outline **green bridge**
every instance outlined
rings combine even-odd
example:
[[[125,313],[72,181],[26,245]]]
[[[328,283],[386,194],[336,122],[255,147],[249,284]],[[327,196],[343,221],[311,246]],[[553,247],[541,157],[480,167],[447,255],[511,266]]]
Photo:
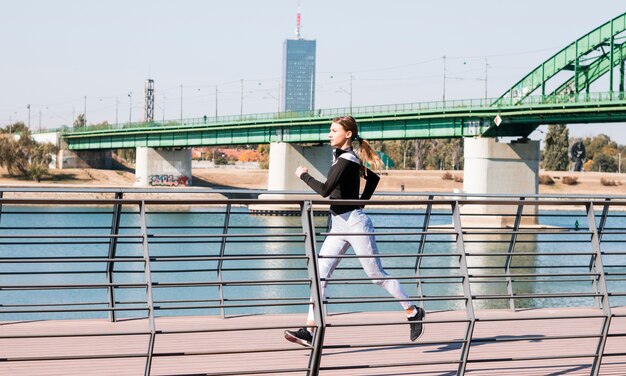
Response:
[[[88,150],[144,147],[159,148],[181,148],[198,146],[248,144],[281,142],[292,143],[314,143],[326,141],[330,119],[336,116],[351,114],[358,120],[363,137],[370,140],[475,137],[526,137],[541,124],[564,124],[626,122],[626,99],[624,93],[624,64],[626,54],[626,12],[600,26],[576,40],[538,66],[497,99],[463,100],[327,109],[296,113],[290,112],[192,119],[159,123],[134,123],[99,128],[89,127],[65,131],[62,136],[70,150]],[[602,92],[590,91],[593,82],[603,86]],[[597,81],[604,76],[605,80]]]

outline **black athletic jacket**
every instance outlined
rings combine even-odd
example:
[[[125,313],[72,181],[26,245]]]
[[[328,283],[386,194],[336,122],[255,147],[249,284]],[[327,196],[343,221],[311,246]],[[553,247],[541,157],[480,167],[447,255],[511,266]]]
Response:
[[[300,177],[306,184],[323,197],[328,197],[330,194],[330,199],[359,199],[360,179],[360,173],[361,165],[359,159],[351,148],[345,150],[338,148],[333,152],[333,163],[329,171],[326,182],[322,183],[307,173],[303,173]],[[379,176],[372,171],[367,169],[365,174],[366,184],[360,199],[368,200],[374,192],[380,179]],[[330,205],[330,211],[334,214],[341,214],[362,207],[353,205]]]

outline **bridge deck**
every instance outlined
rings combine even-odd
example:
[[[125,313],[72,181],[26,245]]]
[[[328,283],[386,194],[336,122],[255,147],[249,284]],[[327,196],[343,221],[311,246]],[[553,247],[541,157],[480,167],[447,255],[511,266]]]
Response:
[[[234,375],[262,373],[276,375],[303,375],[311,350],[284,341],[281,328],[297,327],[306,317],[301,314],[288,315],[256,315],[225,318],[213,317],[166,317],[157,319],[157,330],[171,333],[157,334],[152,367],[152,375],[208,374],[213,375]],[[601,331],[601,311],[583,308],[541,309],[512,312],[507,310],[490,310],[478,311],[467,371],[468,375],[588,375]],[[6,322],[0,323],[0,375],[143,375],[149,335],[148,321],[142,318],[111,323],[105,320],[81,320]],[[380,323],[398,323],[403,321],[402,312],[377,312],[330,314],[322,360],[322,375],[455,375],[465,333],[465,311],[428,312],[425,335],[414,344],[408,341],[407,325],[380,325]],[[604,358],[600,375],[624,375],[626,371],[626,308],[614,309],[605,354],[622,353]],[[512,357],[546,357],[541,360],[506,360]],[[62,334],[108,334],[95,336],[58,336]],[[72,359],[48,361],[44,358],[66,356]],[[373,326],[339,326],[337,325],[379,323]],[[260,327],[265,329],[240,331],[231,329]],[[528,320],[533,317],[559,317],[552,319]],[[495,318],[502,318],[507,321],[488,321]],[[39,336],[34,338],[15,338],[19,336]],[[549,336],[560,336],[555,339],[545,339]],[[441,364],[419,364],[426,362]]]

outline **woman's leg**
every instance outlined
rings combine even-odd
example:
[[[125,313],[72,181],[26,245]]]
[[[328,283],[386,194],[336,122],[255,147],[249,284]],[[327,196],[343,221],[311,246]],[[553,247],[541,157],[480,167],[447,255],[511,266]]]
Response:
[[[372,283],[379,285],[389,292],[390,295],[399,300],[403,308],[408,311],[413,311],[414,306],[407,294],[404,291],[398,280],[394,279],[378,279],[390,277],[384,270],[378,257],[361,257],[359,259],[363,268],[368,276],[372,279]],[[377,244],[373,235],[367,236],[362,235],[360,236],[353,236],[349,237],[348,241],[352,246],[356,255],[360,256],[377,255],[378,253]],[[355,210],[350,220],[350,232],[375,232],[370,218],[360,210]]]
[[[340,261],[340,258],[332,258],[332,256],[345,254],[350,245],[343,237],[331,235],[328,235],[325,240],[319,253],[320,256],[326,256],[318,259],[319,273],[320,279],[330,278]],[[313,305],[310,305],[307,320],[307,326],[310,327],[315,325],[314,316],[314,309]],[[327,281],[320,281],[320,293],[322,300],[326,297],[326,291]],[[333,221],[333,229],[337,228],[336,227]]]

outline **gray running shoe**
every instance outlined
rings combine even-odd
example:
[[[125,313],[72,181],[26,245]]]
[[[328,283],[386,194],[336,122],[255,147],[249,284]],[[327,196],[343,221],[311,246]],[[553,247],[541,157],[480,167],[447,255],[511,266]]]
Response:
[[[301,328],[297,331],[285,330],[284,335],[287,340],[301,345],[305,347],[312,347],[312,342],[313,338],[310,332],[305,328]]]
[[[407,318],[410,323],[410,337],[411,341],[415,341],[421,336],[423,335],[424,331],[423,325],[421,321],[424,319],[426,315],[425,311],[422,308],[415,306],[417,312],[414,316]],[[412,322],[414,321],[419,321],[421,322]]]

